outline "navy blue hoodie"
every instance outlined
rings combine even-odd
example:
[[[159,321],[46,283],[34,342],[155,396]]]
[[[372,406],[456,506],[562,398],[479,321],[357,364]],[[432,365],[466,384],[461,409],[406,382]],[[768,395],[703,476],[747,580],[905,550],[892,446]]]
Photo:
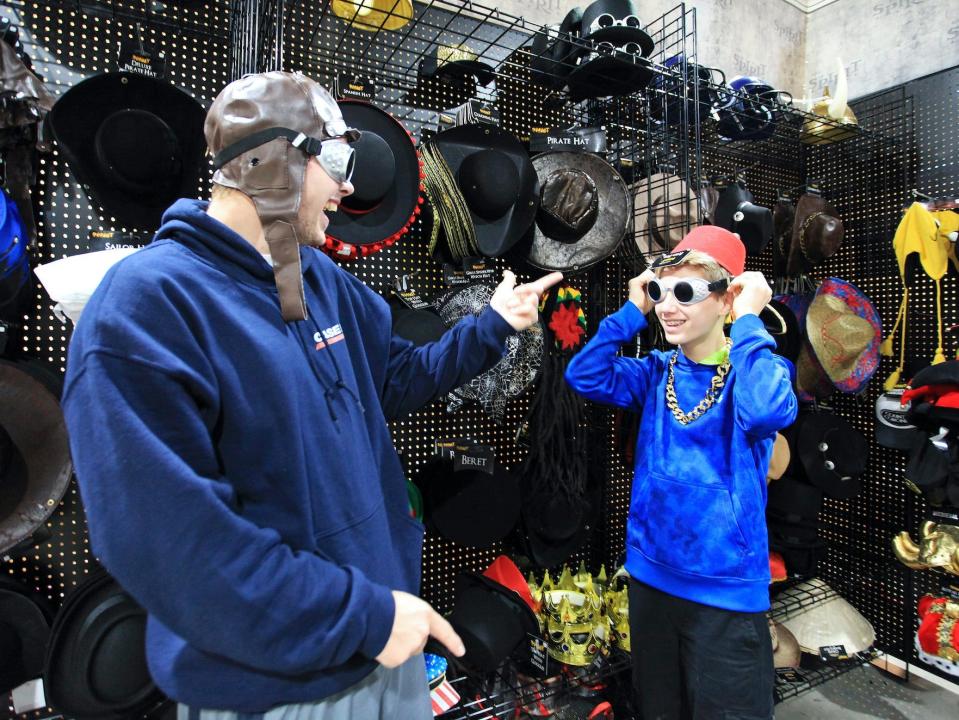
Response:
[[[746,315],[734,321],[731,330],[730,370],[719,398],[707,412],[685,426],[676,420],[666,403],[667,365],[673,352],[654,351],[642,359],[618,357],[619,348],[646,327],[646,320],[636,305],[628,300],[622,308],[602,321],[596,335],[570,362],[565,377],[573,389],[592,400],[642,413],[626,532],[626,569],[632,577],[672,595],[719,608],[743,612],[762,612],[769,608],[768,542],[765,523],[766,475],[776,432],[794,422],[797,408],[788,361],[772,352],[776,344],[756,315]],[[675,389],[679,407],[688,412],[704,398],[717,367],[693,362],[677,350]]]
[[[63,402],[78,482],[88,518],[93,553],[148,612],[147,649],[150,672],[166,695],[191,706],[259,713],[278,704],[315,701],[352,685],[372,671],[391,631],[394,612],[392,588],[418,594],[423,528],[409,516],[404,475],[387,426],[499,361],[512,328],[493,310],[463,320],[439,341],[421,348],[392,335],[389,310],[384,300],[317,250],[300,249],[309,319],[284,324],[271,267],[246,240],[206,214],[206,203],[181,199],[167,211],[154,243],[112,267],[86,308],[71,341]]]

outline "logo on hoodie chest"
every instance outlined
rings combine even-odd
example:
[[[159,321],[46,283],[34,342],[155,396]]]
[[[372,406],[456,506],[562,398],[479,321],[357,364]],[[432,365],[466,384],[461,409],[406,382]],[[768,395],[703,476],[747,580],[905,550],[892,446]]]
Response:
[[[325,349],[327,345],[331,345],[345,339],[341,324],[337,324],[324,330],[315,332],[313,339],[316,344],[315,349],[320,350]]]

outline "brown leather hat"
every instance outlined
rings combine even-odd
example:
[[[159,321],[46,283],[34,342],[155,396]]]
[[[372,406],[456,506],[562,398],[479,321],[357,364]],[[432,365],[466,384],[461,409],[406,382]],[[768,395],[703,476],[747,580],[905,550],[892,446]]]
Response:
[[[837,252],[843,240],[843,223],[836,210],[819,195],[807,193],[799,198],[795,210],[787,268],[787,275],[793,276],[807,272]]]
[[[307,314],[303,291],[298,239],[293,228],[299,208],[309,154],[302,148],[312,142],[335,137],[344,137],[352,143],[360,137],[359,131],[347,127],[337,103],[327,90],[304,74],[274,71],[248,75],[227,85],[215,99],[206,117],[204,132],[216,169],[213,182],[242,191],[253,200],[271,253],[283,318],[287,321],[305,319]]]

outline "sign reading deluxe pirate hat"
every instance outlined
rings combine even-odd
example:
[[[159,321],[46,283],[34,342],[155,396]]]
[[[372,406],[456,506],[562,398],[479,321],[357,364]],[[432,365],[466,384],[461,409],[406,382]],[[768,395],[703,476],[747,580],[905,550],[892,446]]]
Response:
[[[404,127],[387,112],[370,103],[354,100],[339,100],[338,105],[348,126],[359,130],[363,133],[354,144],[356,161],[352,178],[354,193],[342,199],[338,212],[331,214],[324,249],[335,257],[343,259],[362,257],[392,245],[409,231],[418,214],[421,201],[420,161],[412,138]]]
[[[467,124],[441,132],[430,139],[423,149],[424,167],[430,195],[437,203],[436,210],[439,214],[450,250],[457,259],[479,255],[494,257],[503,255],[527,232],[536,214],[537,174],[525,150],[519,140],[509,133],[494,126]]]
[[[65,492],[72,473],[66,427],[59,403],[50,391],[21,368],[8,364],[0,364],[0,477],[0,555],[29,538],[51,515]]]
[[[627,230],[632,203],[623,179],[608,162],[591,153],[553,151],[537,155],[532,162],[540,183],[540,199],[532,241],[526,260],[532,266],[546,270],[559,270],[568,273],[580,272],[604,260],[616,250]]]
[[[124,227],[154,229],[159,226],[163,211],[178,197],[196,197],[205,165],[204,110],[194,98],[168,83],[135,73],[117,72],[92,76],[72,87],[56,102],[48,118],[60,149],[77,180],[100,205]]]

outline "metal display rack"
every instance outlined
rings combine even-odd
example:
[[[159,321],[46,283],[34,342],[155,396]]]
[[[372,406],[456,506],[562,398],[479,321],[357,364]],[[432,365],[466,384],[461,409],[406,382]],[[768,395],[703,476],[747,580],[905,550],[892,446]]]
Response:
[[[655,78],[648,90],[617,98],[564,101],[550,88],[532,82],[530,43],[539,26],[483,3],[436,0],[414,3],[414,21],[395,31],[366,31],[332,13],[328,3],[303,0],[212,0],[196,8],[153,0],[0,0],[0,14],[22,27],[21,39],[50,90],[57,96],[90,73],[112,70],[120,39],[138,37],[166,52],[169,79],[207,105],[231,77],[267,69],[301,70],[328,84],[339,72],[373,76],[378,92],[374,102],[393,113],[417,139],[436,129],[438,115],[473,97],[496,106],[503,128],[526,140],[534,126],[602,125],[607,129],[608,158],[634,185],[658,168],[667,167],[692,188],[712,175],[742,175],[759,204],[771,206],[780,191],[816,178],[845,221],[846,240],[840,253],[816,270],[816,277],[839,276],[853,281],[872,298],[888,326],[898,306],[899,281],[890,242],[911,186],[932,194],[959,192],[954,155],[959,125],[952,102],[959,72],[946,73],[852,103],[862,127],[835,145],[809,146],[799,142],[803,123],[813,117],[776,101],[769,102],[778,119],[773,135],[761,141],[728,141],[719,136],[715,119],[702,110],[700,91],[725,92],[720,85],[678,82],[697,61],[695,11],[682,3],[659,18],[642,18],[657,45],[649,60]],[[877,649],[914,660],[915,602],[937,580],[896,565],[888,549],[888,538],[901,529],[914,530],[925,509],[900,481],[904,457],[873,442],[873,401],[892,365],[886,359],[864,397],[835,399],[835,408],[870,439],[871,461],[858,499],[826,502],[822,521],[831,552],[821,568],[823,577],[866,616],[877,629]],[[604,479],[604,510],[589,539],[569,563],[610,568],[620,564],[633,469],[624,456],[624,418],[594,405],[587,416],[591,434],[589,467]],[[39,237],[30,262],[38,264],[83,251],[90,229],[145,230],[121,227],[88,199],[57,152],[42,158],[36,198]],[[528,409],[529,396],[512,401],[501,426],[473,407],[448,415],[441,401],[392,426],[393,438],[412,476],[431,455],[434,438],[469,436],[494,447],[498,461],[516,468],[526,454],[512,440]],[[3,564],[3,572],[43,591],[56,605],[94,567],[78,492],[74,483],[49,523],[51,541]],[[590,331],[625,301],[627,282],[643,268],[653,248],[649,235],[631,230],[620,249],[605,263],[569,280],[583,292]],[[418,219],[410,235],[394,246],[346,267],[374,289],[385,294],[396,275],[414,274],[421,293],[437,295],[446,287],[441,272],[426,252],[426,229]],[[471,550],[428,532],[424,547],[423,596],[442,612],[451,609],[460,570],[482,570],[507,547],[503,542],[486,551]],[[70,331],[53,316],[45,292],[36,284],[31,306],[17,329],[15,355],[37,358],[62,372]],[[423,81],[416,70],[437,44],[467,45],[493,67],[493,83],[476,87]],[[531,688],[503,677],[446,717],[479,719],[506,696],[522,698]],[[916,315],[909,334],[909,352],[931,357],[932,327],[922,302],[932,298],[931,287],[917,290]],[[787,698],[835,676],[844,668],[829,666],[803,672],[803,683],[777,684],[777,699]],[[947,321],[955,321],[956,285],[952,276],[942,284]],[[603,679],[627,672],[628,658],[614,654],[603,670]],[[769,249],[748,266],[772,276]],[[575,692],[577,681],[565,677],[555,692]],[[13,719],[13,707],[0,707],[0,720]],[[38,720],[54,713],[48,710],[20,716]],[[667,206],[689,201],[666,195]]]

